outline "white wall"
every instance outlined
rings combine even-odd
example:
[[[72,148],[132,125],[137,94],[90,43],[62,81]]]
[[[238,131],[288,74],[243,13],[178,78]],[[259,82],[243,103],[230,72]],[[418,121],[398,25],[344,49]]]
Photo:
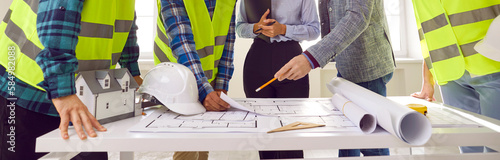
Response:
[[[4,20],[3,19],[9,8],[9,7],[13,0],[2,0],[2,2],[0,2],[0,20]]]

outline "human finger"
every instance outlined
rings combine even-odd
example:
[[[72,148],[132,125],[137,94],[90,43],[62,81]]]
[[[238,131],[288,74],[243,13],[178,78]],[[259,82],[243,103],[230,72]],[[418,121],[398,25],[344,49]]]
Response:
[[[104,132],[102,131],[107,131],[107,129],[99,123],[95,117],[89,112],[86,112],[91,122],[92,126],[98,130],[99,131]]]
[[[216,97],[216,100],[217,104],[223,107],[222,109],[225,109],[223,110],[230,108],[230,105],[219,97]]]
[[[267,17],[270,12],[270,11],[268,8],[265,13],[261,16],[261,21],[265,21],[263,20],[267,19]]]
[[[79,115],[81,120],[82,120],[83,127],[87,133],[90,137],[96,137],[97,135],[94,130],[92,126],[92,122],[90,120],[88,116],[84,111],[80,111]]]
[[[416,98],[420,98],[420,92],[415,92],[411,94],[411,96]]]
[[[87,138],[85,133],[84,132],[82,127],[82,123],[79,115],[76,111],[71,111],[70,115],[71,119],[71,123],[72,122],[76,132],[79,137],[79,138],[83,140]]]
[[[291,66],[288,64],[291,62],[288,62],[288,63],[284,65],[281,69],[276,72],[274,76],[276,78],[280,81],[283,81],[281,80],[288,78],[284,75],[289,72],[290,72]]]
[[[262,22],[266,23],[266,25],[271,25],[269,24],[274,22],[274,24],[279,23],[274,19],[266,19]]]
[[[60,125],[59,127],[61,136],[63,139],[67,139],[69,138],[68,131],[69,122],[69,118],[67,114],[61,114],[60,117],[61,121],[60,119]]]
[[[207,100],[207,105],[210,106],[211,110],[215,111],[219,111],[219,107],[217,107],[217,104],[216,104],[211,96],[211,95],[210,93],[208,97],[207,95],[207,99],[206,102]]]
[[[209,104],[207,100],[204,100],[203,105],[207,111],[213,111],[213,109]]]
[[[220,111],[225,110],[225,107],[224,107],[220,104],[219,103],[215,97],[211,99],[210,104],[211,105],[213,105],[211,106],[217,110],[215,111]]]

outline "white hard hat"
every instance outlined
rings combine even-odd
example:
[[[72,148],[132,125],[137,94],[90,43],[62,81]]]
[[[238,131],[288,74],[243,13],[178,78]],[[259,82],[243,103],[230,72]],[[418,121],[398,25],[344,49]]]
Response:
[[[497,16],[493,21],[490,26],[486,35],[484,39],[477,43],[474,48],[480,54],[486,57],[496,61],[500,61],[500,16]]]
[[[206,110],[204,106],[198,101],[198,90],[196,81],[194,76],[190,69],[181,64],[165,62],[157,65],[145,75],[143,82],[138,91],[140,93],[146,93],[153,96],[168,108],[177,113],[185,115],[190,115],[204,113]]]

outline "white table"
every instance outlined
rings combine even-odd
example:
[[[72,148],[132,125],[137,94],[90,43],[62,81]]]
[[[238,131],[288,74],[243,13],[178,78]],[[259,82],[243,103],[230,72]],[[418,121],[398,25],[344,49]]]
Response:
[[[78,152],[106,151],[121,152],[121,159],[133,159],[133,152],[140,151],[223,151],[246,150],[301,150],[330,149],[369,148],[387,148],[414,147],[400,140],[381,129],[377,129],[374,133],[366,135],[360,132],[350,133],[293,133],[281,132],[269,134],[265,133],[135,133],[127,131],[131,126],[139,122],[143,117],[139,116],[103,125],[109,130],[106,132],[99,132],[97,138],[89,138],[86,140],[80,140],[73,129],[69,130],[70,139],[64,141],[60,136],[59,130],[57,129],[37,138],[36,147],[36,152],[52,152],[50,156],[60,157],[67,156],[73,156]],[[486,146],[500,151],[500,121],[458,109],[462,113],[468,113],[474,119],[480,121],[490,127],[470,128],[434,128],[431,138],[426,144],[418,147],[451,146]],[[446,158],[455,159],[459,157],[472,157],[480,159],[498,159],[500,153],[487,153],[483,154],[434,155],[408,155],[414,158],[422,157],[428,159],[441,159]],[[407,156],[390,156],[388,157],[368,157],[368,159],[401,159],[401,157],[408,158]],[[407,97],[390,97],[394,100],[400,100],[407,99]],[[447,108],[449,107],[439,104],[431,104],[437,107]]]

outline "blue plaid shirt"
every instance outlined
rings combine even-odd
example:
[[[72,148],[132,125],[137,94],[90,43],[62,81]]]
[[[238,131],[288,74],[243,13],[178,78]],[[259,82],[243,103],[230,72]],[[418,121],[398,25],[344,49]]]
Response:
[[[199,99],[202,103],[208,93],[209,93],[215,90],[209,83],[207,78],[204,74],[200,60],[195,47],[195,44],[188,15],[184,6],[184,2],[179,0],[161,0],[161,10],[165,27],[169,41],[169,46],[172,50],[179,58],[177,59],[178,63],[185,65],[192,70],[196,78],[199,91]],[[229,82],[232,76],[234,69],[233,61],[234,53],[235,31],[234,29],[235,25],[235,12],[233,12],[229,30],[220,62],[218,66],[218,73],[215,80],[215,89],[219,89],[228,90]],[[205,0],[205,3],[211,15],[213,14],[217,0]]]
[[[78,67],[78,61],[75,55],[75,50],[80,30],[81,13],[83,6],[83,0],[68,1],[66,0],[40,0],[39,5],[36,22],[39,39],[45,48],[36,56],[36,61],[41,68],[44,74],[44,81],[38,84],[48,92],[42,91],[18,79],[14,79],[15,85],[15,90],[14,94],[10,93],[9,87],[7,82],[10,81],[9,76],[4,67],[0,65],[0,95],[6,98],[17,98],[16,104],[22,107],[32,111],[53,116],[58,116],[58,112],[52,103],[50,99],[71,95],[76,93],[75,84],[75,72]],[[137,61],[139,56],[139,48],[137,43],[136,32],[137,28],[135,20],[129,34],[127,41],[120,58],[119,63],[122,68],[128,68],[134,77],[141,74],[140,73]],[[60,6],[66,8],[62,13]],[[6,52],[1,54],[7,54]]]

